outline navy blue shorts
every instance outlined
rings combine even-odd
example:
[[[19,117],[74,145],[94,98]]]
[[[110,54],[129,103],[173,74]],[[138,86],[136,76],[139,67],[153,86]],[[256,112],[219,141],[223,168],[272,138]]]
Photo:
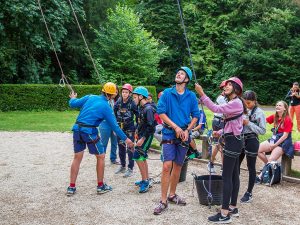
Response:
[[[183,165],[188,148],[189,147],[185,147],[180,144],[170,144],[166,143],[168,144],[162,144],[162,160],[163,162],[168,161],[172,161],[181,166]]]
[[[92,134],[88,134],[83,132],[75,131],[73,133],[73,138],[74,152],[77,153],[78,153],[86,149],[86,145],[88,147],[90,155],[91,154],[98,155],[106,153],[103,145],[100,139],[98,133]]]

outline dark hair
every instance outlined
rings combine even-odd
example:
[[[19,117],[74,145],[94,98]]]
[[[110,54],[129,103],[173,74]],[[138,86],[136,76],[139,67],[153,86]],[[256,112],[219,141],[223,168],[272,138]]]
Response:
[[[242,90],[240,86],[235,82],[231,81],[228,82],[231,82],[232,85],[235,93],[236,94],[239,96],[242,94]]]
[[[151,98],[154,96],[150,93],[148,93],[148,97],[152,97]]]
[[[243,97],[245,100],[256,101],[257,103],[257,96],[255,92],[251,90],[248,90],[244,92]]]

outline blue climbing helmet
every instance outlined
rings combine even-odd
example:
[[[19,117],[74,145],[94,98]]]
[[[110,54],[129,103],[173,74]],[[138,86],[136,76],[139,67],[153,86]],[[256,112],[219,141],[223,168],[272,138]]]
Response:
[[[134,94],[141,95],[146,98],[148,98],[149,93],[148,92],[148,91],[145,87],[141,86],[137,86],[139,87],[136,87],[132,93]]]
[[[192,79],[192,74],[193,76],[191,69],[187,67],[183,66],[184,67],[179,67],[181,68],[177,71],[181,70],[185,71],[188,76],[190,82]]]

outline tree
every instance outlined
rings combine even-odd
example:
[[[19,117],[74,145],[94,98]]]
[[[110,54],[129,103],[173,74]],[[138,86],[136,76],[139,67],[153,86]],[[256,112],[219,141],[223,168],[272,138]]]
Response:
[[[267,104],[273,103],[279,99],[282,99],[286,93],[286,91],[292,82],[300,79],[300,54],[298,50],[300,46],[300,25],[299,8],[280,10],[282,9],[273,8],[264,14],[259,22],[252,23],[250,27],[242,29],[240,33],[233,33],[227,41],[228,49],[227,54],[228,58],[224,64],[220,75],[228,77],[233,75],[237,75],[244,80],[245,86],[250,88],[258,93],[259,99],[262,103]]]
[[[3,1],[0,6],[0,66],[1,74],[0,83],[51,83],[53,79],[51,75],[53,71],[52,63],[55,63],[55,59],[45,27],[36,1],[14,0]],[[67,34],[66,27],[71,18],[70,9],[67,2],[63,1],[51,0],[53,1],[41,1],[49,28],[56,48],[59,52],[61,48],[61,42]],[[72,1],[77,9],[80,11],[81,0]],[[60,73],[55,73],[59,76]]]
[[[114,81],[118,83],[122,83],[129,82],[135,85],[140,84],[155,84],[162,73],[157,70],[158,64],[165,50],[164,48],[160,48],[159,42],[151,36],[151,33],[145,30],[140,22],[139,16],[130,8],[126,6],[117,5],[115,10],[108,10],[108,22],[99,30],[95,30],[97,37],[94,46],[94,50],[101,75],[101,77],[95,79],[101,79],[104,81]]]

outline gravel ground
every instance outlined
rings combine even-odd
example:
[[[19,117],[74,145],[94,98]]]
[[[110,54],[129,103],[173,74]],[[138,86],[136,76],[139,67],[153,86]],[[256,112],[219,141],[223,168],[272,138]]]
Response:
[[[86,154],[83,160],[77,183],[77,194],[69,198],[65,194],[68,183],[70,166],[73,154],[72,149],[72,137],[70,133],[7,132],[0,132],[0,220],[0,224],[141,224],[207,224],[207,217],[215,213],[215,208],[210,209],[199,204],[196,189],[192,197],[193,183],[193,178],[190,174],[194,172],[199,175],[206,174],[206,165],[196,162],[189,162],[187,181],[178,185],[178,193],[186,198],[188,205],[184,207],[170,205],[168,212],[158,216],[153,215],[153,209],[159,200],[160,194],[160,184],[155,184],[148,193],[140,194],[133,183],[140,178],[139,173],[135,169],[134,177],[124,178],[120,175],[114,175],[117,165],[112,165],[107,161],[105,174],[106,182],[114,188],[112,192],[102,195],[96,195],[96,187],[95,160],[93,156]],[[250,204],[239,205],[240,217],[233,220],[233,224],[300,224],[299,210],[300,200],[300,185],[284,182],[280,185],[270,187],[257,185],[254,190],[254,201]],[[153,159],[149,164],[151,176],[161,173],[161,162]],[[241,196],[244,192],[247,184],[247,171],[241,171]],[[159,159],[159,154],[150,154],[151,158]]]

